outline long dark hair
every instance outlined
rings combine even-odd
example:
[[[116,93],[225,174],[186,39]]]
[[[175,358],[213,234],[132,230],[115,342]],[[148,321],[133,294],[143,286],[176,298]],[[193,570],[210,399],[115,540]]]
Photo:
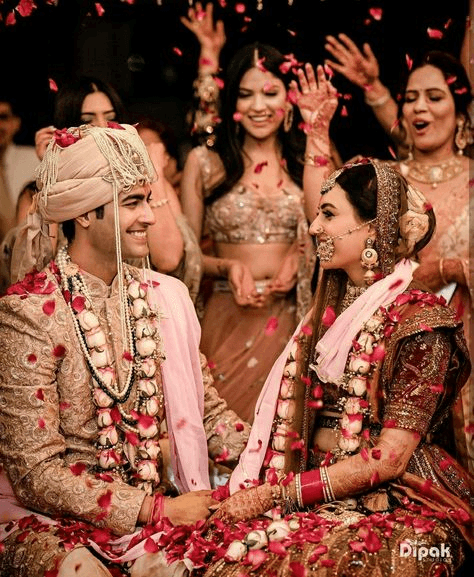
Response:
[[[59,129],[66,128],[73,126],[78,126],[82,124],[81,116],[82,106],[85,98],[90,94],[96,92],[103,92],[110,100],[116,114],[117,121],[122,122],[126,122],[125,113],[125,107],[123,102],[115,88],[110,84],[98,78],[90,76],[82,76],[72,80],[61,87],[56,96],[55,102],[54,119],[54,126]]]
[[[255,53],[262,61],[264,68],[282,81],[288,90],[290,81],[293,77],[292,72],[285,72],[287,67],[281,67],[287,60],[275,47],[256,42],[243,47],[234,55],[227,68],[222,95],[221,116],[221,121],[216,130],[216,140],[215,149],[224,163],[226,171],[225,179],[217,183],[212,192],[205,201],[209,205],[227,192],[237,183],[244,173],[244,163],[242,153],[243,136],[242,131],[238,131],[238,124],[233,117],[239,92],[239,88],[243,75],[249,70],[255,66]],[[302,186],[304,143],[301,130],[298,126],[301,120],[297,106],[293,106],[294,112],[293,124],[287,133],[280,126],[279,137],[281,145],[283,158],[286,162],[286,168],[291,177],[298,185]]]

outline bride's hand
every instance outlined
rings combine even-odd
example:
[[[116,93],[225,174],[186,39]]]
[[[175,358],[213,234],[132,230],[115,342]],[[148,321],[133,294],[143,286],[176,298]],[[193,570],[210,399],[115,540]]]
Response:
[[[326,76],[324,69],[321,65],[317,65],[317,75],[315,75],[312,65],[310,63],[306,63],[304,71],[301,67],[298,71],[298,82],[292,81],[291,88],[294,93],[296,101],[305,124],[319,131],[323,128],[328,130],[330,122],[337,108],[338,104],[337,91]]]

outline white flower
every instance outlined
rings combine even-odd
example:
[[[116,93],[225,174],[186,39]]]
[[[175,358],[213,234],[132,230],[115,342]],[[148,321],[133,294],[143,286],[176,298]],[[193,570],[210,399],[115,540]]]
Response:
[[[232,562],[241,560],[245,556],[247,552],[247,546],[241,541],[235,540],[230,543],[225,555],[225,560],[228,562]]]
[[[104,331],[100,328],[85,332],[85,337],[88,348],[98,348],[102,347],[106,345],[106,337]]]
[[[138,298],[132,302],[132,313],[135,319],[138,319],[142,317],[146,317],[149,313],[149,309],[148,305],[144,299]]]
[[[353,437],[347,438],[341,435],[340,440],[339,438],[338,444],[339,448],[343,450],[348,452],[352,452],[356,451],[360,444],[360,441],[358,437]]]
[[[98,317],[91,311],[84,308],[80,313],[77,314],[77,318],[79,323],[81,327],[84,331],[88,331],[99,327],[100,325]]]
[[[341,427],[353,434],[357,434],[361,432],[362,428],[362,418],[357,418],[349,419],[349,415],[343,415],[341,422]]]
[[[150,416],[154,416],[158,414],[160,407],[160,403],[158,397],[154,396],[148,398],[145,403],[145,414],[146,414]]]
[[[355,373],[362,374],[367,374],[370,370],[370,363],[363,359],[358,356],[354,356],[351,360],[349,364],[349,370]]]
[[[347,399],[344,409],[347,414],[355,414],[361,412],[361,408],[360,403],[358,398],[354,397],[351,397]]]
[[[143,426],[140,422],[137,423],[137,427],[141,436],[146,438],[150,438],[155,437],[158,433],[158,428],[155,421],[148,427]]]
[[[291,531],[295,531],[299,529],[300,527],[300,523],[298,519],[296,518],[291,518],[290,520],[289,518],[288,524]]]
[[[294,361],[290,361],[292,362],[287,363],[284,369],[284,371],[283,375],[286,377],[293,377],[293,379],[296,375],[296,362]]]
[[[362,396],[366,392],[367,388],[367,382],[365,377],[352,377],[348,382],[348,390],[350,394],[354,394],[358,396]]]
[[[361,332],[357,340],[358,343],[360,344],[363,351],[369,355],[371,355],[373,351],[373,344],[375,340],[374,336],[367,332]]]
[[[105,427],[112,425],[113,421],[112,417],[111,416],[111,412],[109,408],[102,408],[97,411],[97,421],[98,425],[100,428]]]
[[[139,477],[144,480],[149,480],[157,482],[159,481],[159,477],[156,465],[155,463],[149,460],[143,460],[138,463],[137,468],[137,473]]]
[[[295,411],[295,404],[294,400],[286,399],[279,399],[277,406],[277,412],[278,416],[285,419],[290,419],[294,417]]]
[[[156,329],[150,322],[147,318],[139,318],[135,324],[135,333],[137,338],[140,339],[146,337],[152,336],[156,333]]]
[[[100,374],[104,383],[108,386],[112,385],[115,379],[115,372],[113,368],[111,367],[102,367],[97,369]]]
[[[140,392],[141,392],[143,396],[150,397],[157,393],[157,385],[155,379],[140,379],[138,382],[138,388]]]
[[[144,459],[150,459],[156,461],[161,453],[161,449],[158,441],[152,439],[148,439],[141,442],[138,451],[140,456]]]
[[[90,352],[91,361],[94,366],[99,368],[104,367],[110,365],[111,361],[109,353],[108,348],[102,349],[95,349]]]
[[[93,392],[93,399],[95,403],[98,407],[104,407],[102,408],[110,407],[112,406],[114,402],[112,398],[100,388],[95,388]]]
[[[146,293],[146,292],[139,281],[135,280],[132,280],[128,286],[128,293],[132,299],[136,299],[145,297]]]
[[[287,522],[283,520],[276,520],[269,525],[266,529],[266,532],[270,541],[280,541],[286,538],[290,532],[290,528]]]
[[[293,379],[285,378],[283,378],[281,382],[280,389],[280,397],[284,399],[291,398],[295,397],[294,396],[295,388],[295,384]]]
[[[268,538],[266,532],[263,530],[254,530],[247,534],[244,540],[249,549],[253,550],[256,549],[260,549],[264,547],[268,544]]]
[[[118,462],[116,453],[112,450],[101,450],[98,457],[98,462],[99,466],[103,469],[109,469],[118,466],[119,462]]]
[[[269,464],[269,468],[273,467],[278,470],[282,470],[284,468],[285,462],[285,455],[281,453],[275,453],[271,458]]]
[[[116,427],[111,425],[100,430],[98,436],[98,440],[100,445],[107,446],[115,446],[118,441],[118,435]]]
[[[156,366],[155,362],[153,358],[145,358],[141,363],[140,368],[141,372],[144,377],[150,378],[154,376],[156,371]]]
[[[151,355],[155,351],[156,347],[156,343],[153,338],[149,337],[144,337],[136,341],[136,349],[138,353],[141,357],[147,357]]]

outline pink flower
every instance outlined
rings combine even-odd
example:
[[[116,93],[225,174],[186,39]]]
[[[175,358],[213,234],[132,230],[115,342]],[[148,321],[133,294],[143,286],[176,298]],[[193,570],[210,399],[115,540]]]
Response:
[[[20,0],[19,5],[18,3],[17,9],[18,13],[23,17],[25,17],[30,16],[33,10],[33,9],[37,8],[36,4],[31,0]]]
[[[334,307],[328,306],[325,311],[321,320],[322,324],[327,327],[331,326],[334,322],[336,318],[336,314],[333,308]]]
[[[382,19],[383,10],[381,8],[373,7],[374,8],[370,8],[369,11],[370,14],[374,20],[379,21]]]
[[[429,28],[428,26],[427,31],[427,33],[429,37],[429,38],[436,39],[442,39],[444,35],[442,31],[435,29]]]
[[[75,135],[68,132],[67,128],[59,130],[57,129],[54,133],[54,139],[57,145],[61,148],[66,148],[78,141],[81,137]]]

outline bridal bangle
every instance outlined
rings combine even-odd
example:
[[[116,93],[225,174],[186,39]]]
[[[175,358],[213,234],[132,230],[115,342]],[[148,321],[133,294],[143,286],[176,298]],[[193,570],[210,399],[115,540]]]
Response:
[[[384,105],[385,104],[391,99],[391,95],[389,90],[387,88],[386,91],[382,96],[377,99],[373,100],[368,99],[367,96],[367,91],[364,99],[366,104],[373,108],[379,107]]]

